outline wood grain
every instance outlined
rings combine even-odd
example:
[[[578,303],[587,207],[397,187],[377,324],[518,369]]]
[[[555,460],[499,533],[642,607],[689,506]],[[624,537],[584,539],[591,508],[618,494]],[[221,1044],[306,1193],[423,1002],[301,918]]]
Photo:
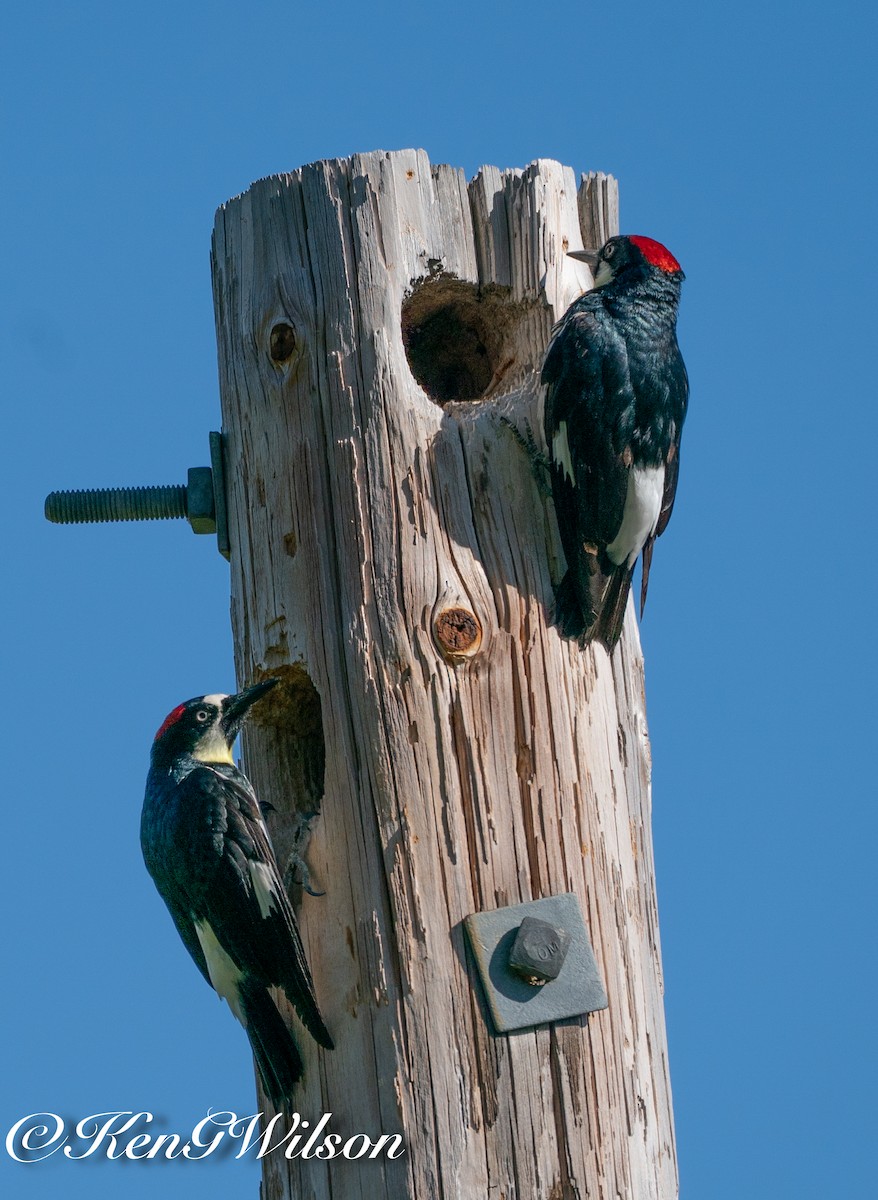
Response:
[[[518,172],[484,167],[468,187],[461,170],[431,165],[423,151],[403,151],[321,162],[259,182],[216,214],[213,263],[232,544],[232,620],[240,681],[279,673],[288,685],[246,741],[247,767],[261,796],[275,805],[271,832],[284,855],[308,826],[312,886],[326,891],[301,903],[301,923],[321,1003],[338,1048],[329,1054],[307,1044],[308,1075],[297,1109],[308,1120],[330,1111],[334,1133],[403,1133],[408,1151],[398,1162],[267,1158],[263,1200],[571,1200],[587,1197],[669,1200],[677,1194],[650,826],[650,769],[641,650],[631,605],[615,656],[563,641],[549,620],[554,584],[564,570],[553,511],[529,458],[507,424],[541,430],[540,366],[551,325],[590,280],[587,269],[564,255],[617,219],[615,180],[577,187],[572,170],[543,159]],[[569,891],[578,894],[611,1004],[605,1012],[505,1037],[493,1037],[461,924],[468,913]],[[480,400],[435,402],[442,389],[479,388]],[[450,621],[463,630],[460,654],[444,644]],[[468,613],[480,634],[467,642]]]

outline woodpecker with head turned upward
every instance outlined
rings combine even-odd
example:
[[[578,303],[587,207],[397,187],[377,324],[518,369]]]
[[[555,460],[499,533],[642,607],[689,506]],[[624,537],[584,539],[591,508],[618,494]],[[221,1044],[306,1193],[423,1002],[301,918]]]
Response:
[[[296,919],[284,887],[258,801],[250,783],[232,761],[232,745],[252,705],[278,681],[271,678],[236,695],[203,695],[179,705],[166,718],[154,738],[141,822],[141,844],[146,865],[186,947],[204,976],[246,1029],[265,1090],[277,1108],[288,1100],[304,1069],[296,1041],[271,997],[270,986],[282,989],[316,1042],[329,1049],[334,1046],[319,1010]]]
[[[641,615],[645,604],[653,544],[670,520],[678,478],[680,437],[688,403],[688,379],[675,334],[683,271],[665,246],[645,236],[614,236],[598,251],[570,252],[572,257],[588,262],[594,274],[594,288],[572,304],[554,330],[543,365],[542,382],[547,385],[545,426],[552,491],[568,569],[557,590],[555,616],[563,634],[585,645],[596,639],[611,652],[620,637],[635,562],[642,555]]]

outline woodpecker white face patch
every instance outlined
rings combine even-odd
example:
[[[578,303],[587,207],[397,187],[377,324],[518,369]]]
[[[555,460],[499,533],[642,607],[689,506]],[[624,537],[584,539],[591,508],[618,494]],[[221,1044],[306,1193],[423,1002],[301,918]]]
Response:
[[[564,476],[569,478],[571,482],[575,484],[575,479],[567,435],[567,423],[561,421],[552,441],[552,456],[555,463],[562,471]]]
[[[195,922],[194,927],[205,958],[211,983],[218,995],[228,1003],[234,1015],[241,1023],[245,1024],[240,1002],[239,987],[243,974],[220,944],[208,921]]]
[[[205,763],[223,763],[233,765],[232,750],[219,723],[219,716],[216,721],[206,730],[191,752],[193,757],[198,761]]]
[[[661,510],[664,487],[664,464],[657,467],[633,467],[629,470],[626,497],[622,522],[616,537],[607,547],[607,555],[615,565],[633,566],[647,539],[655,530]]]
[[[201,702],[206,710],[213,708],[217,710],[213,721],[205,730],[192,751],[192,755],[196,760],[206,763],[223,763],[233,765],[232,751],[221,725],[222,702],[228,697],[223,694],[211,694],[203,697]]]
[[[613,269],[606,260],[601,259],[598,265],[596,273],[594,275],[594,287],[599,288],[611,282],[615,277],[615,273]]]
[[[255,896],[258,903],[261,917],[267,918],[272,910],[280,912],[280,908],[270,869],[265,863],[252,860],[249,863],[249,870]]]

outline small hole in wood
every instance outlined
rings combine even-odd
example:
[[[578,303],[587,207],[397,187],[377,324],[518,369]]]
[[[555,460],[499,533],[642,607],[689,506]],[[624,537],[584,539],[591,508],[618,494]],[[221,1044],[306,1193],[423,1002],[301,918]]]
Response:
[[[270,356],[275,363],[281,364],[287,361],[294,353],[296,346],[296,335],[292,327],[286,323],[278,323],[272,329],[270,335]]]
[[[418,283],[403,303],[401,317],[404,347],[412,374],[430,398],[441,404],[451,401],[472,401],[483,397],[502,376],[508,355],[504,353],[504,345],[517,319],[516,311],[508,304],[505,290],[498,288],[483,289],[440,272]]]

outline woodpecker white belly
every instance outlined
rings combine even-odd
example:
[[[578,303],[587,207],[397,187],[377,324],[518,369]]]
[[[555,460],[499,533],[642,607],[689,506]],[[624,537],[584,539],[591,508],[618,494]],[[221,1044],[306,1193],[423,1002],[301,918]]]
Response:
[[[654,532],[660,515],[664,486],[665,466],[661,465],[657,467],[632,467],[629,472],[622,523],[615,538],[606,548],[607,555],[615,565],[632,567],[648,539]]]

